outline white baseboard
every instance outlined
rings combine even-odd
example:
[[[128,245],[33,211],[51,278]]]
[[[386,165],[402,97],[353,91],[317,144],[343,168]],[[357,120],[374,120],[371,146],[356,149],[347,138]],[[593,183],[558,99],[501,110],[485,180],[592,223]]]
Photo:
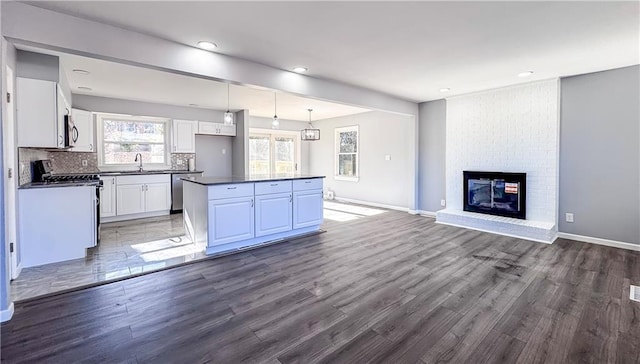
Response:
[[[164,210],[162,211],[143,213],[123,215],[108,217],[101,217],[100,222],[101,223],[117,222],[137,219],[155,217],[171,215],[169,210]]]
[[[417,210],[417,214],[427,217],[435,218],[436,216],[436,212],[429,211],[423,210]]]
[[[12,318],[14,311],[14,304],[12,301],[9,306],[6,310],[1,310],[0,313],[0,322],[4,322],[8,321]]]
[[[344,202],[364,205],[367,206],[377,207],[382,208],[393,210],[401,211],[410,213],[410,209],[403,207],[391,205],[377,203],[346,198],[338,197],[337,197],[333,200],[340,202]]]
[[[579,235],[567,233],[558,232],[558,237],[561,238],[571,240],[584,242],[601,245],[629,250],[640,251],[640,245],[634,244],[618,241],[600,238]]]
[[[20,262],[16,268],[15,276],[13,277],[12,278],[12,279],[16,279],[20,274],[23,268],[22,262]]]
[[[446,222],[436,221],[437,224],[439,224],[451,226],[483,232],[499,235],[516,238],[541,243],[547,244],[551,244],[557,239],[557,235],[550,241],[543,240],[512,234],[485,229],[476,227],[460,225],[458,224]]]

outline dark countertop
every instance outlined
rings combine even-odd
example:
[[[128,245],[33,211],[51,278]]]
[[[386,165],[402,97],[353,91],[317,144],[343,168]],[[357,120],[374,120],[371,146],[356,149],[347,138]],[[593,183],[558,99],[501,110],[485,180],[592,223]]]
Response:
[[[131,175],[139,175],[160,174],[175,174],[198,173],[203,173],[203,171],[173,170],[144,170],[141,172],[135,170],[133,171],[103,171],[95,172],[101,176],[108,176]]]
[[[238,183],[249,183],[271,181],[292,180],[301,179],[324,178],[326,176],[312,175],[306,175],[298,174],[294,175],[288,174],[277,174],[273,175],[240,176],[224,177],[194,177],[182,178],[182,180],[203,185],[214,185]]]
[[[59,182],[33,182],[25,184],[19,186],[18,189],[25,189],[46,188],[71,187],[94,186],[98,186],[100,181],[61,181]]]

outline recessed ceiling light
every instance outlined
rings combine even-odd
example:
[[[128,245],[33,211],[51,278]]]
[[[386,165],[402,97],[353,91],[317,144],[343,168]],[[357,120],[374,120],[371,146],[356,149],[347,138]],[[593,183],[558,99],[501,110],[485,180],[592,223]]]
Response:
[[[92,91],[92,88],[83,86],[79,86],[78,88],[79,90]]]
[[[519,77],[527,77],[533,74],[535,72],[531,71],[524,71],[526,72],[522,72],[517,75]]]
[[[199,41],[197,44],[200,48],[211,51],[217,48],[217,45],[214,43],[207,41]]]
[[[303,73],[309,70],[307,69],[309,68],[299,66],[298,67],[294,67],[292,70],[297,73]]]
[[[83,75],[87,75],[91,73],[90,72],[86,70],[82,69],[73,69],[72,72]]]
[[[442,88],[438,91],[445,93],[443,92],[449,92],[450,90],[450,88]]]

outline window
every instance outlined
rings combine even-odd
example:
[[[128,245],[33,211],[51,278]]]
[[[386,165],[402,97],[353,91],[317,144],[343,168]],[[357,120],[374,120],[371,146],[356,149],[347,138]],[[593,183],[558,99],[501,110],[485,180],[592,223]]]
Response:
[[[298,172],[299,158],[299,132],[279,131],[274,131],[267,129],[251,129],[249,139],[249,175],[279,174],[293,174]]]
[[[169,164],[168,152],[169,120],[165,119],[146,117],[138,117],[123,115],[99,114],[97,118],[98,132],[98,150],[99,164],[104,167],[115,166],[137,165],[135,158],[136,154],[140,153],[145,166],[165,167]]]
[[[335,175],[335,180],[358,181],[359,175],[359,164],[358,143],[359,139],[358,126],[350,126],[352,127],[335,128],[335,164],[336,168]]]

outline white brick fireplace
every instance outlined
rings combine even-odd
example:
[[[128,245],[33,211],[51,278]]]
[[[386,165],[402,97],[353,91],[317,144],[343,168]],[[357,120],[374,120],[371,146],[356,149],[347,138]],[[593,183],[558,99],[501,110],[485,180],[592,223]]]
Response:
[[[437,213],[437,222],[550,243],[556,238],[557,226],[559,140],[559,81],[555,79],[536,82],[451,98],[447,99],[446,142],[446,188],[447,208]],[[526,220],[501,217],[463,211],[463,170],[499,172],[522,172],[527,174],[526,205]]]

